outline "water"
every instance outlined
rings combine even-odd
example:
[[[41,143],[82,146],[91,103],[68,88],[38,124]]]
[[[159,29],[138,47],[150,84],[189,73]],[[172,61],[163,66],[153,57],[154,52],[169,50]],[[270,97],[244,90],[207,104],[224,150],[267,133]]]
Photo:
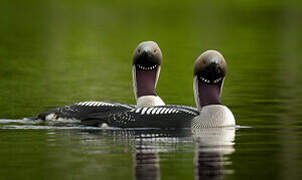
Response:
[[[0,179],[138,179],[150,177],[150,179],[237,179],[251,178],[264,179],[301,179],[302,155],[302,74],[301,70],[302,46],[302,3],[298,1],[262,1],[252,0],[244,2],[232,1],[223,2],[201,1],[160,1],[92,1],[21,1],[0,1],[0,119]],[[54,126],[22,120],[46,109],[81,101],[92,100],[107,100],[135,104],[131,81],[131,60],[132,52],[139,42],[144,40],[153,40],[158,43],[163,53],[163,63],[157,91],[164,101],[170,104],[181,104],[195,106],[192,88],[192,70],[194,61],[205,49],[216,49],[222,52],[228,64],[227,78],[224,85],[222,100],[233,112],[240,127],[233,129],[197,132],[189,130],[178,131],[106,129],[71,126]]]

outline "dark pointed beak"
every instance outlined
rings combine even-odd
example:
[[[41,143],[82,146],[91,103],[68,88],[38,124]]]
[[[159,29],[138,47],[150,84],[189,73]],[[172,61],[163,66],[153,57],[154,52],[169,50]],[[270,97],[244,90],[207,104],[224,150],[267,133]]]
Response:
[[[152,53],[152,49],[151,48],[147,46],[146,48],[145,46],[142,50],[142,56],[146,57],[151,55]]]
[[[148,50],[143,50],[141,57],[144,59],[149,59],[153,56],[152,55],[151,51],[147,49]]]
[[[216,79],[217,75],[222,73],[222,71],[219,64],[215,62],[211,62],[205,69],[206,72],[207,70],[208,78],[211,79]]]
[[[143,48],[143,52],[150,53],[152,52],[152,48],[147,46],[146,46],[144,47]]]
[[[141,58],[147,58],[149,55],[149,53],[145,51],[143,51],[141,56],[143,57]]]

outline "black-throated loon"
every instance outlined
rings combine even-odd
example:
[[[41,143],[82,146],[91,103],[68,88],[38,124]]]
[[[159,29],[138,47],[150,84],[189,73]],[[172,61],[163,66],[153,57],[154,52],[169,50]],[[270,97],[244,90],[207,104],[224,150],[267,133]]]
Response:
[[[91,114],[90,117],[82,121],[84,124],[92,120],[97,121],[102,126],[107,126],[126,128],[186,128],[190,127],[195,128],[220,127],[227,126],[235,126],[235,120],[231,111],[225,106],[221,104],[220,99],[221,91],[226,73],[226,63],[223,56],[218,51],[212,50],[208,50],[200,55],[195,62],[194,67],[194,80],[193,85],[195,100],[198,109],[192,107],[172,105],[149,107],[144,107],[134,108],[128,111],[113,113],[108,116],[102,116],[102,114]]]
[[[96,113],[104,115],[111,113],[124,111],[132,109],[136,107],[142,107],[151,106],[166,105],[156,93],[155,90],[159,76],[162,62],[162,55],[161,51],[159,47],[156,42],[150,41],[146,41],[140,43],[135,50],[133,55],[132,62],[133,87],[137,105],[131,105],[119,103],[98,101],[91,101],[81,102],[52,109],[46,111],[40,114],[33,119],[46,120],[58,122],[79,122],[83,119],[87,118],[89,114]],[[92,121],[89,123],[93,123]]]

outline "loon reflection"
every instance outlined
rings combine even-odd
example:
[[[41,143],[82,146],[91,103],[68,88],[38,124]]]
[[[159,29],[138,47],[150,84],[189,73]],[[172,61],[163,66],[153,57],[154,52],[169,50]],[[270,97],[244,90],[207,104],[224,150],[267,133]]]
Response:
[[[232,169],[230,156],[235,150],[233,146],[235,145],[235,127],[226,127],[222,128],[194,129],[170,130],[152,129],[136,130],[82,130],[76,133],[80,135],[80,139],[83,144],[80,146],[88,147],[86,153],[91,154],[97,158],[97,153],[102,157],[105,155],[116,151],[115,146],[119,147],[117,152],[120,156],[120,152],[125,153],[124,157],[128,157],[128,153],[132,153],[132,164],[124,160],[122,164],[128,164],[132,167],[133,179],[158,179],[165,177],[172,172],[167,171],[167,160],[170,156],[170,163],[174,168],[176,163],[181,163],[181,166],[185,168],[170,169],[175,176],[186,173],[188,175],[194,175],[196,179],[221,179],[226,177],[233,172]],[[93,163],[97,163],[96,167],[102,167],[102,171],[108,169],[103,166],[112,166],[115,161],[110,161],[111,158],[106,158],[106,161],[93,161]],[[175,153],[182,154],[181,158],[176,159]],[[195,167],[189,171],[188,167]],[[191,156],[194,151],[194,157]],[[120,149],[121,146],[125,148]],[[87,168],[91,166],[86,165]],[[191,163],[195,166],[190,165]]]
[[[235,133],[235,127],[230,127],[228,128],[222,128],[216,129],[218,128],[200,129],[194,129],[193,132],[196,143],[194,160],[195,178],[196,180],[203,179],[222,179],[224,175],[232,173],[232,170],[225,169],[232,162],[225,156],[232,154],[235,150],[233,147],[234,143]]]
[[[232,164],[228,156],[234,152],[235,150],[233,146],[235,137],[235,127],[229,127],[227,128],[220,128],[198,129],[192,129],[192,136],[195,143],[195,153],[193,162],[194,168],[194,175],[196,180],[203,179],[222,179],[224,176],[232,173],[232,171],[228,165]],[[158,180],[161,176],[160,167],[160,159],[159,152],[165,153],[173,151],[171,149],[167,149],[161,145],[156,145],[156,139],[160,137],[156,135],[157,138],[152,138],[154,135],[146,133],[136,134],[135,147],[133,154],[133,174],[136,179],[154,179]],[[182,133],[178,138],[184,138],[187,133]],[[175,132],[173,132],[173,135],[167,135],[173,137]],[[161,142],[163,140],[157,139]]]
[[[136,131],[131,131],[135,133],[135,144],[133,154],[133,173],[134,179],[141,180],[157,180],[161,179],[160,162],[160,157],[159,153],[165,153],[175,151],[174,143],[177,143],[181,141],[187,141],[188,139],[192,140],[190,132],[185,130],[145,130],[140,132]]]
[[[142,179],[149,180],[159,180],[160,178],[160,163],[159,165],[160,158],[158,154],[152,147],[144,146],[142,142],[140,141],[135,144],[135,148],[133,156],[133,172],[134,170],[133,176],[138,180],[144,180]]]

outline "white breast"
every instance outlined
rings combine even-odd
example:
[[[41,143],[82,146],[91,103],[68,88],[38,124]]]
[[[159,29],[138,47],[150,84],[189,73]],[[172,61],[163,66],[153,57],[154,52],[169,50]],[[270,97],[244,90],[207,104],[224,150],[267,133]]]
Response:
[[[232,113],[226,106],[222,105],[208,105],[201,108],[200,115],[195,117],[192,121],[192,127],[195,128],[206,128],[217,127],[234,126],[235,124],[235,119]]]
[[[159,96],[148,95],[146,96],[142,96],[137,99],[137,107],[145,107],[158,106],[165,105],[165,104]]]

